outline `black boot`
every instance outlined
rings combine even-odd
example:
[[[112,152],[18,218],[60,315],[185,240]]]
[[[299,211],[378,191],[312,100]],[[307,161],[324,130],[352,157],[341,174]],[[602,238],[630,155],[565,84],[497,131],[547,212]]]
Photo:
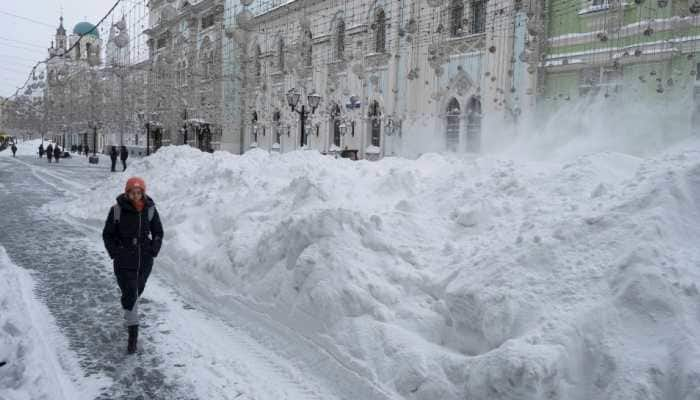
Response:
[[[138,325],[131,325],[133,326],[128,326],[128,335],[129,333],[128,342],[127,353],[132,354],[136,352],[137,350],[138,327]]]

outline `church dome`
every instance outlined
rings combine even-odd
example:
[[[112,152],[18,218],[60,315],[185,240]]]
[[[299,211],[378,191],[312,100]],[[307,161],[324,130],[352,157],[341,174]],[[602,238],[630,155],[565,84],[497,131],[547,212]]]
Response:
[[[95,25],[94,25],[88,22],[81,22],[77,24],[76,24],[74,28],[73,29],[73,33],[79,35],[86,35],[86,34],[94,36],[95,38],[99,38],[99,34],[97,28],[96,30]]]

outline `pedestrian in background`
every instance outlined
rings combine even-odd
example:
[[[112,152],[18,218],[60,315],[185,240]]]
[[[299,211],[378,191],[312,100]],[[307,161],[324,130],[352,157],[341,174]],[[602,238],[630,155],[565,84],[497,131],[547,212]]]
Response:
[[[14,158],[16,155],[17,147],[14,142],[11,147],[11,150]]]
[[[53,146],[50,144],[49,144],[46,149],[46,153],[47,157],[49,163],[51,163],[53,155]]]
[[[110,156],[111,162],[111,172],[116,172],[116,166],[118,155],[118,154],[117,150],[115,145],[111,146]]]
[[[39,153],[40,158],[43,158],[44,150],[43,144],[44,143],[40,144],[38,151]]]
[[[120,152],[120,156],[123,166],[123,171],[125,171],[127,166],[126,163],[126,161],[128,157],[128,151],[126,147],[127,146],[122,145],[121,148]]]
[[[54,149],[54,154],[55,162],[58,163],[61,156],[61,150],[57,144]]]
[[[89,147],[88,145],[84,145],[84,153],[87,158],[89,155]]]

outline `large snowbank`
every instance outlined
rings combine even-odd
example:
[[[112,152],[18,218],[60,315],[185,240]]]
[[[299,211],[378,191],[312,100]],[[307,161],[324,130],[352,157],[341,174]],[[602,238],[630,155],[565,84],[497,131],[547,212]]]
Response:
[[[700,256],[700,142],[692,141],[645,159],[609,151],[577,156],[554,162],[516,161],[490,155],[478,158],[427,154],[416,160],[386,158],[378,162],[336,160],[308,150],[279,155],[255,149],[240,157],[224,153],[205,154],[188,147],[166,147],[150,157],[132,164],[128,173],[143,176],[163,218],[167,239],[155,271],[184,288],[213,298],[230,294],[315,341],[355,371],[407,399],[697,399],[700,394],[700,300],[698,292]],[[73,216],[102,222],[127,178],[120,173],[64,209]]]
[[[93,377],[87,379],[83,377],[74,354],[69,351],[64,337],[60,335],[46,307],[32,294],[34,283],[28,272],[13,264],[6,253],[4,247],[0,246],[0,364],[4,364],[0,369],[0,399],[9,400],[67,399],[91,399],[96,396],[103,381]]]

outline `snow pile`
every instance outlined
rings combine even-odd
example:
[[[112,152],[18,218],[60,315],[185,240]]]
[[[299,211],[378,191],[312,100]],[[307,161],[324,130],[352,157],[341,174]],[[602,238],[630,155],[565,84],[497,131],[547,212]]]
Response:
[[[4,248],[0,245],[0,364],[5,364],[0,367],[0,398],[8,400],[69,399],[92,399],[98,394],[101,382],[95,378],[84,379],[74,355],[68,351],[65,339],[58,332],[48,311],[32,294],[33,282],[29,274],[12,263]],[[79,376],[81,382],[80,387],[76,382]]]
[[[38,156],[38,149],[43,140],[40,139],[35,139],[17,143],[17,149],[16,156]],[[0,152],[0,156],[7,156],[12,157],[11,146],[7,146],[9,147],[4,151]],[[44,147],[47,147],[48,145],[53,143],[47,140],[44,140]]]
[[[167,237],[156,271],[184,289],[221,301],[231,295],[316,342],[347,366],[405,399],[697,399],[700,394],[700,269],[700,141],[692,141],[646,158],[611,152],[594,153],[555,162],[517,161],[487,156],[476,158],[430,154],[411,160],[387,158],[377,162],[332,159],[307,150],[279,155],[255,149],[240,157],[224,153],[205,154],[188,147],[168,147],[130,166],[130,173],[144,177],[162,215]],[[101,224],[127,177],[115,174],[61,212]]]

